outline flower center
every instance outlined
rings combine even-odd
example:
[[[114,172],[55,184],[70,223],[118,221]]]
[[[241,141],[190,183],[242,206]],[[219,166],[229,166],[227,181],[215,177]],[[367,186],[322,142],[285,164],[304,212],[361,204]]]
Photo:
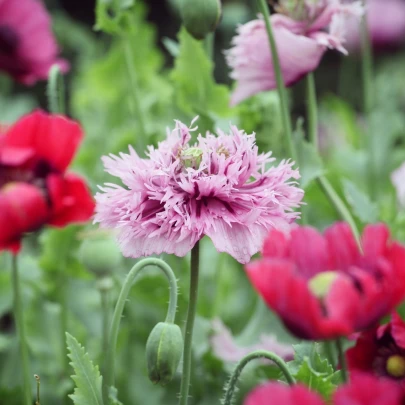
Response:
[[[19,38],[16,32],[10,27],[6,25],[0,25],[0,54],[12,55],[15,51],[17,49],[19,42]]]
[[[203,153],[202,149],[195,147],[189,147],[191,148],[183,149],[181,152],[180,157],[185,167],[191,167],[195,169],[195,168],[200,167],[199,166],[201,162]]]
[[[337,273],[333,271],[327,271],[318,274],[309,280],[308,286],[310,290],[317,298],[322,299],[326,297],[333,283],[338,277]]]
[[[386,369],[389,375],[394,376],[392,377],[400,378],[405,377],[405,359],[403,356],[399,355],[393,355],[388,358],[386,365]]]

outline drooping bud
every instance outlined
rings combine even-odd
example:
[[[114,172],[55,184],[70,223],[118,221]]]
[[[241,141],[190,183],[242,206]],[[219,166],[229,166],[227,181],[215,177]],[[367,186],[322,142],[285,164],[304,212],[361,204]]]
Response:
[[[181,331],[178,325],[166,322],[159,322],[154,328],[150,334],[146,346],[146,356],[149,379],[155,384],[165,385],[171,381],[175,374],[181,358],[183,349],[183,339]]]
[[[337,279],[338,275],[337,272],[331,271],[325,271],[327,272],[322,272],[311,278],[308,284],[310,290],[317,298],[322,299],[326,297],[333,283]]]
[[[221,14],[221,0],[182,0],[182,7],[181,7],[183,23],[188,32],[195,38],[199,40],[204,39],[209,33],[214,31],[219,22]]]
[[[80,250],[80,259],[86,268],[97,276],[102,277],[111,274],[118,265],[122,259],[122,255],[119,250],[114,240],[108,235],[103,234],[101,235],[91,236],[82,243]]]

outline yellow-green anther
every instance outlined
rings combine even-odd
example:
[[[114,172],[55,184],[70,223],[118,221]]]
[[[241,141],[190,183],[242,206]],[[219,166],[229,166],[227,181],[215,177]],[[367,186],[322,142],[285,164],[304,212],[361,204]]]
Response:
[[[333,283],[338,276],[336,272],[332,271],[325,271],[327,272],[322,272],[311,278],[308,284],[310,290],[317,298],[321,299],[325,298],[329,291]]]

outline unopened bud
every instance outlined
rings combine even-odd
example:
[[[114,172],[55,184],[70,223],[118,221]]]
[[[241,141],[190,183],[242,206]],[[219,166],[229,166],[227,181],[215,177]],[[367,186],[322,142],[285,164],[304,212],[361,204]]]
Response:
[[[172,323],[160,322],[154,328],[150,334],[146,346],[146,356],[148,372],[150,380],[156,384],[165,385],[173,379],[179,364],[182,355],[183,347],[183,339],[181,331],[178,325]]]
[[[103,235],[93,238],[86,239],[82,244],[80,251],[80,258],[85,267],[100,278],[112,273],[119,264],[122,259],[122,255],[119,250],[114,240],[108,236]]]
[[[221,0],[183,0],[182,9],[182,15],[183,23],[188,32],[195,38],[200,40],[205,38],[207,34],[214,31],[219,22],[221,14]]]

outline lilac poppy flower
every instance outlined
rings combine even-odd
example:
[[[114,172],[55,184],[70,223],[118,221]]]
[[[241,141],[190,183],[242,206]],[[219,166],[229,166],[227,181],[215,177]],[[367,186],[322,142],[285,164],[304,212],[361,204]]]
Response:
[[[107,183],[96,196],[97,203],[95,221],[100,223],[102,227],[116,229],[118,233],[118,241],[124,256],[137,257],[166,253],[184,256],[205,235],[210,237],[218,251],[228,253],[241,263],[247,263],[253,254],[258,252],[269,229],[289,230],[290,224],[300,215],[292,209],[298,207],[304,194],[294,180],[299,178],[299,171],[292,168],[293,162],[282,161],[276,166],[269,165],[276,159],[270,157],[271,153],[259,154],[254,134],[248,135],[232,126],[230,135],[219,131],[217,136],[209,133],[204,137],[199,135],[194,145],[189,144],[192,130],[178,121],[174,130],[168,133],[167,139],[159,144],[157,148],[150,146],[147,154],[149,159],[141,159],[130,146],[129,154],[121,153],[119,157],[112,155],[103,159],[106,170],[111,174],[121,179],[125,187]]]
[[[315,70],[327,49],[335,49],[343,53],[348,53],[344,47],[345,22],[351,15],[360,16],[363,10],[360,2],[345,4],[338,0],[294,1],[285,0],[280,2],[278,9],[279,13],[272,15],[271,20],[277,47],[283,78],[286,86],[292,85],[308,73]],[[231,77],[237,81],[237,85],[231,99],[231,104],[234,105],[259,92],[275,89],[276,85],[275,73],[264,20],[260,18],[238,27],[238,33],[233,40],[233,47],[226,52],[227,62],[231,69]]]

